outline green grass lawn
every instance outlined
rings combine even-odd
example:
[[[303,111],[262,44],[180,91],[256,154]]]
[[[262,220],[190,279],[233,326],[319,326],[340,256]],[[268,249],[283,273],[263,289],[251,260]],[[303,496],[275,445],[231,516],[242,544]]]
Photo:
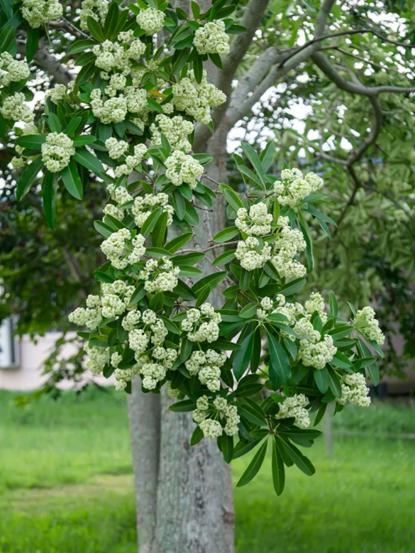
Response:
[[[14,395],[2,392],[0,396],[0,553],[135,553],[134,505],[125,397],[121,394],[90,392],[79,397],[67,393],[57,403],[46,397],[23,408],[15,407]],[[268,466],[264,468],[252,484],[235,491],[237,523],[237,553],[415,553],[415,440],[383,439],[384,433],[415,433],[414,406],[377,405],[366,411],[355,409],[336,417],[333,458],[326,457],[323,440],[310,452],[318,473],[310,479],[294,468],[288,471],[287,488],[280,499],[273,495]],[[247,461],[239,460],[234,465],[235,480],[241,474]],[[355,430],[368,436],[344,437],[341,433]]]

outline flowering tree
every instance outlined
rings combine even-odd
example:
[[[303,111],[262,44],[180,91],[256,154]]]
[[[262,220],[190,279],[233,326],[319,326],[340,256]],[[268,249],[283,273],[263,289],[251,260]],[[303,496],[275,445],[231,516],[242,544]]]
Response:
[[[272,145],[259,154],[246,144],[243,157],[235,157],[243,185],[238,192],[223,182],[223,150],[227,132],[273,82],[313,55],[319,67],[328,69],[323,54],[317,54],[334,1],[325,1],[317,12],[315,36],[305,45],[282,52],[277,48],[266,49],[232,94],[232,79],[268,6],[265,1],[196,3],[171,6],[165,2],[112,2],[85,0],[73,22],[65,17],[60,1],[25,1],[1,3],[1,132],[11,140],[17,153],[11,162],[18,172],[17,195],[20,200],[40,178],[45,216],[51,228],[55,223],[55,199],[63,191],[80,201],[91,177],[106,187],[109,200],[94,228],[103,238],[100,250],[108,261],[96,271],[97,291],[69,316],[72,322],[84,328],[80,335],[85,341],[85,365],[92,371],[114,376],[117,388],[132,392],[131,413],[133,435],[147,452],[137,461],[137,489],[144,508],[139,513],[141,551],[208,551],[212,542],[219,552],[232,550],[232,515],[227,474],[217,452],[228,462],[253,450],[253,457],[238,484],[247,484],[259,470],[269,449],[272,453],[272,475],[276,493],[283,492],[286,466],[296,465],[308,475],[315,470],[298,446],[310,446],[320,432],[309,427],[318,423],[330,402],[340,409],[347,403],[369,404],[365,375],[377,381],[376,355],[384,339],[370,306],[343,316],[332,294],[327,307],[319,292],[302,299],[301,292],[313,260],[310,226],[330,224],[330,218],[321,210],[323,181],[319,176],[294,169],[283,170],[278,178],[269,173],[273,156]],[[43,47],[46,27],[60,23],[75,29],[76,40],[69,45],[64,59],[76,78],[70,81],[66,71]],[[28,103],[31,92],[27,84],[32,59],[65,83],[52,87],[37,112]],[[242,25],[234,23],[235,10],[242,11]],[[172,413],[160,410],[159,396]],[[172,461],[165,459],[166,451],[176,451]],[[192,451],[182,444],[191,435]],[[16,58],[16,50],[23,50],[26,60]],[[182,512],[171,514],[177,500]],[[15,40],[25,34],[25,44]],[[209,142],[214,131],[219,140]],[[210,155],[199,153],[205,146]]]

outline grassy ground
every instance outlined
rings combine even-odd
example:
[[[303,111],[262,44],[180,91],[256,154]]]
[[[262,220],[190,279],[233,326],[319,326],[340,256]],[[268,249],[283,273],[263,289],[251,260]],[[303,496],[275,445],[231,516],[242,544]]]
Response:
[[[124,399],[122,395],[92,393],[79,397],[67,394],[57,403],[46,398],[23,409],[15,407],[12,394],[1,393],[0,401],[0,553],[135,553],[134,508],[130,456]],[[272,495],[268,466],[251,485],[235,491],[237,522],[237,553],[415,553],[414,501],[415,497],[415,441],[380,438],[385,433],[415,433],[414,406],[395,407],[383,404],[366,411],[356,410],[340,415],[335,424],[334,456],[328,460],[322,442],[310,453],[318,472],[313,478],[307,478],[295,469],[289,469],[287,489],[281,499]],[[341,432],[355,430],[367,433],[367,437],[342,437]],[[233,466],[235,480],[247,462],[239,461]]]

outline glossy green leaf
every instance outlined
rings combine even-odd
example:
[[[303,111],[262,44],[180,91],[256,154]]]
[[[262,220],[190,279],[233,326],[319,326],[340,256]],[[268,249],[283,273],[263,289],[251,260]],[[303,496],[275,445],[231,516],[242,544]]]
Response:
[[[16,199],[19,201],[28,193],[31,187],[34,183],[43,165],[42,159],[38,158],[24,168],[17,181],[16,194]]]
[[[287,382],[291,375],[291,369],[289,357],[282,343],[271,333],[267,332],[268,337],[269,369],[269,374],[270,380],[274,387],[278,387]]]
[[[278,447],[278,443],[276,439],[274,439],[272,445],[272,471],[273,483],[274,489],[277,495],[281,495],[284,489],[285,483],[285,471],[283,459],[279,451]]]
[[[266,455],[267,447],[268,442],[266,440],[260,447],[254,457],[241,477],[237,483],[237,487],[243,486],[249,483],[256,475],[260,469],[262,465]]]
[[[80,201],[83,197],[83,185],[75,162],[72,160],[67,167],[66,166],[60,174],[65,187],[69,194]]]

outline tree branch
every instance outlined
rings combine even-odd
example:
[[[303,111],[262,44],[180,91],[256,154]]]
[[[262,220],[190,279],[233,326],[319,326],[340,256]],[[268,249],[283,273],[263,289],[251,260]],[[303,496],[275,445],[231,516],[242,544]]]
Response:
[[[375,30],[368,28],[360,29],[345,31],[340,31],[336,33],[328,34],[327,35],[317,36],[289,54],[281,63],[281,67],[285,65],[286,62],[304,50],[315,44],[326,40],[344,36],[349,36],[357,34],[364,34],[368,33],[373,34],[385,42],[399,46],[407,48],[414,48],[415,45],[411,44],[407,44],[394,41],[385,37],[380,33]]]
[[[269,53],[267,61],[268,63],[268,70],[261,82],[256,82],[256,77],[255,73],[260,66],[264,75],[264,70],[259,62],[253,65],[243,78],[245,85],[240,86],[234,91],[227,116],[227,123],[231,127],[248,113],[253,106],[269,88],[281,80],[290,70],[295,68],[310,57],[319,46],[319,37],[324,33],[329,15],[336,0],[324,0],[318,15],[315,28],[315,41],[290,53],[289,58],[285,58],[284,61],[273,67],[272,66],[275,62],[282,54],[275,49]],[[258,86],[254,89],[251,88],[251,81]]]
[[[36,54],[35,58],[35,62],[50,76],[58,83],[67,85],[73,78],[73,77],[67,68],[58,61],[53,55],[49,53],[45,46],[40,48]]]
[[[406,94],[415,92],[415,87],[403,87],[390,85],[386,85],[369,87],[360,82],[351,82],[342,77],[336,70],[325,55],[317,51],[312,54],[312,58],[314,62],[325,75],[340,88],[349,92],[370,97],[375,97],[383,93],[401,93]]]

